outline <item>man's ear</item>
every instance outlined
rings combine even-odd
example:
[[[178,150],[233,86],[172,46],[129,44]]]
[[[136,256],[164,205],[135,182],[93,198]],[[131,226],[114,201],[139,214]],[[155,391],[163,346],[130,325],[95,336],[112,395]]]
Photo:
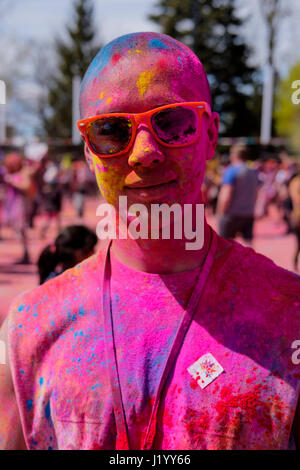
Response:
[[[93,173],[95,172],[93,162],[92,156],[90,151],[86,143],[85,142],[84,148],[84,152],[87,163],[90,169]]]
[[[218,140],[219,126],[219,117],[218,113],[214,112],[213,111],[212,116],[211,116],[207,133],[208,133],[208,139],[207,158],[208,160],[213,158],[214,156],[217,145]]]

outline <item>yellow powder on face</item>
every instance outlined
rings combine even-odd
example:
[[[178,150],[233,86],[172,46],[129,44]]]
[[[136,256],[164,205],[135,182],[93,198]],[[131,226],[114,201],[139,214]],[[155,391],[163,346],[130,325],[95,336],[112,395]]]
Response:
[[[112,97],[109,97],[106,102],[108,104],[112,101]]]
[[[140,96],[143,97],[143,96],[146,92],[150,84],[153,77],[154,73],[153,71],[145,71],[140,74],[138,79],[137,82],[137,86],[139,90]]]
[[[141,53],[143,51],[136,49],[137,54],[138,53]]]
[[[104,99],[103,98],[104,93],[102,91],[100,94],[100,100]]]
[[[101,193],[107,202],[113,205],[118,201],[118,198],[124,185],[123,180],[124,178],[121,171],[118,167],[113,167],[110,163],[106,163],[102,161],[100,167],[97,161],[98,157],[93,154],[93,162],[95,170],[96,180]]]

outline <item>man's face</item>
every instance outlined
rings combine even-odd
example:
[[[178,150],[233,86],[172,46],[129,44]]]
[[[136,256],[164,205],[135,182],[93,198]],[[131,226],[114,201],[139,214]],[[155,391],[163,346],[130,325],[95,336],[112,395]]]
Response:
[[[100,190],[106,201],[118,208],[119,196],[127,196],[129,205],[139,202],[144,204],[159,203],[201,203],[201,186],[203,179],[206,159],[213,156],[217,140],[218,120],[216,114],[212,119],[204,114],[199,139],[192,145],[181,148],[171,148],[160,145],[146,126],[142,125],[138,128],[134,143],[127,153],[117,157],[101,158],[93,154],[86,148],[86,152],[91,168],[95,173]],[[84,111],[83,118],[103,113],[122,112],[142,113],[166,104],[203,100],[196,76],[192,81],[189,71],[183,70],[178,55],[173,53],[161,54],[153,53],[146,49],[130,49],[130,53],[117,57],[112,56],[111,61],[118,61],[109,73],[103,74],[97,87],[94,82],[85,86],[83,106]]]

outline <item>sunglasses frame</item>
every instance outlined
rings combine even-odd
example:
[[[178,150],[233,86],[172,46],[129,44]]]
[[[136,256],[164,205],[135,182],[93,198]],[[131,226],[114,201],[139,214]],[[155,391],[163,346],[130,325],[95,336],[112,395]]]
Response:
[[[198,139],[201,127],[201,120],[204,113],[206,113],[210,118],[212,114],[210,106],[207,102],[187,102],[175,103],[158,107],[142,113],[111,113],[101,114],[77,121],[77,126],[81,135],[92,154],[102,158],[110,158],[122,155],[129,151],[136,137],[137,131],[140,124],[145,124],[150,131],[152,135],[158,143],[166,147],[177,148],[185,147],[193,144]],[[165,109],[173,108],[180,107],[190,108],[196,111],[198,117],[197,124],[197,129],[194,138],[190,142],[182,144],[169,144],[161,140],[152,128],[151,117],[155,114]],[[107,154],[102,154],[95,151],[90,144],[87,131],[88,129],[88,125],[100,119],[106,118],[110,118],[112,117],[124,117],[130,120],[132,127],[132,134],[127,146],[121,151],[117,153]]]

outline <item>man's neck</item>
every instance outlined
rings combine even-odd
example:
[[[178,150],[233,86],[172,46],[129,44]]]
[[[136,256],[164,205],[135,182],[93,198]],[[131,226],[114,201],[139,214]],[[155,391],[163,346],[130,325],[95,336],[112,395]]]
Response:
[[[198,250],[186,250],[186,243],[190,240],[182,239],[171,239],[147,240],[139,239],[135,240],[130,238],[124,240],[120,239],[113,240],[112,249],[113,255],[121,262],[127,266],[137,270],[152,273],[162,274],[180,272],[193,269],[203,264],[209,250],[211,239],[211,230],[204,218],[204,242],[202,248]]]

